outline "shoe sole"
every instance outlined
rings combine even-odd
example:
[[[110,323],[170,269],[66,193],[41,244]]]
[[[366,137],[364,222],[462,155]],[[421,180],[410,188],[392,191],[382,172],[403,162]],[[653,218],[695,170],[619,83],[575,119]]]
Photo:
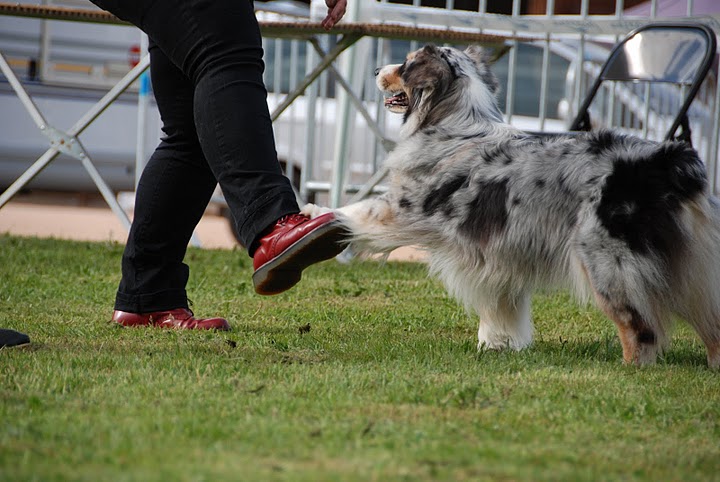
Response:
[[[262,295],[275,295],[283,292],[295,286],[301,279],[302,271],[309,266],[335,257],[345,249],[346,245],[347,229],[338,221],[333,221],[320,226],[297,241],[280,254],[256,270],[252,277],[256,293]]]

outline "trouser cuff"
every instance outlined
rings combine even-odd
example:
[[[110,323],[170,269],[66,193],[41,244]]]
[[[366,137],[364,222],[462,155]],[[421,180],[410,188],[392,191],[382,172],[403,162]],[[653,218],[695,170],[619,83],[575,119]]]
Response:
[[[131,295],[120,292],[116,293],[115,310],[141,314],[142,313],[150,313],[160,311],[165,311],[180,308],[189,309],[186,291],[183,289],[173,289],[148,294],[136,295]]]
[[[250,205],[246,210],[247,214],[243,223],[238,228],[243,245],[247,247],[249,255],[252,257],[258,245],[258,241],[264,234],[266,230],[274,224],[277,220],[286,215],[299,213],[299,209],[294,192],[290,189],[280,189],[266,194]]]

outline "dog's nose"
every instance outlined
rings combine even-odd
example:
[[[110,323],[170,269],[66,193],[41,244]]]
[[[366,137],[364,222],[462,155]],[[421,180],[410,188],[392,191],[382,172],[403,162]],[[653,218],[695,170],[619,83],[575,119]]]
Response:
[[[380,68],[376,68],[374,72],[374,74],[376,77],[379,73],[381,69]]]

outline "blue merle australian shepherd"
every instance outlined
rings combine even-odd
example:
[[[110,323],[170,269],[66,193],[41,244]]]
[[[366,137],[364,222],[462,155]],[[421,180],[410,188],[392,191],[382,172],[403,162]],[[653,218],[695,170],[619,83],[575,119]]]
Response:
[[[706,347],[709,366],[720,368],[720,202],[709,193],[704,165],[690,146],[677,142],[656,143],[609,131],[552,137],[532,136],[504,123],[496,101],[498,84],[479,48],[460,50],[429,45],[408,55],[405,63],[377,69],[377,86],[388,95],[385,107],[404,116],[400,143],[387,159],[389,191],[381,196],[341,208],[336,212],[352,234],[353,248],[366,252],[387,252],[400,246],[419,245],[427,250],[430,271],[442,280],[449,292],[479,316],[479,347],[522,349],[532,343],[531,296],[535,288],[568,288],[582,299],[592,298],[617,327],[626,363],[651,364],[667,344],[674,317],[685,319],[698,333]],[[302,210],[312,217],[328,210],[310,204]]]

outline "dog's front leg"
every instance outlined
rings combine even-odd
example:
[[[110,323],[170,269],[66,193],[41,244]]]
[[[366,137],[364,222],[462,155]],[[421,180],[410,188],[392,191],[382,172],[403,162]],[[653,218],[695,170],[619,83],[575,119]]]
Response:
[[[301,208],[301,214],[314,218],[329,212],[335,212],[339,219],[349,225],[353,233],[362,235],[364,231],[370,231],[391,225],[394,221],[395,217],[391,202],[383,196],[380,197],[368,199],[339,208],[333,209],[312,204],[307,204]]]
[[[385,196],[368,199],[336,209],[332,209],[311,204],[305,205],[300,212],[312,218],[330,212],[335,212],[338,218],[348,229],[353,245],[361,251],[372,252],[387,252],[406,243],[401,238],[403,231],[397,227],[395,211],[391,199]]]
[[[341,218],[347,218],[349,221],[356,220],[366,219],[372,216],[385,212],[386,216],[390,204],[382,198],[371,198],[339,208],[335,209],[310,203],[301,208],[301,214],[314,218],[329,212],[335,212]]]
[[[507,348],[519,350],[532,344],[533,332],[530,309],[530,295],[524,295],[518,297],[500,296],[497,302],[491,303],[478,308],[480,319],[478,334],[478,349],[493,349],[497,350]]]
[[[319,216],[333,211],[333,209],[331,208],[315,205],[317,204],[308,203],[301,208],[300,214],[307,216],[313,219]]]

